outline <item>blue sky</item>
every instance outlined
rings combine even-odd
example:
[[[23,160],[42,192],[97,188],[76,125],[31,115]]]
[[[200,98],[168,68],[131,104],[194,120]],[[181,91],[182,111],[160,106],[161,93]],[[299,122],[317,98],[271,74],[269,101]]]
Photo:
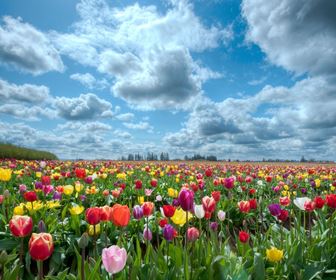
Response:
[[[169,152],[172,158],[199,153],[206,155],[215,154],[220,158],[249,159],[275,158],[298,159],[303,155],[307,158],[334,160],[336,147],[336,63],[336,21],[331,11],[336,9],[335,1],[294,1],[258,0],[188,1],[184,0],[158,1],[56,0],[3,0],[0,5],[0,140],[30,147],[50,150],[62,158],[116,158],[130,153]]]

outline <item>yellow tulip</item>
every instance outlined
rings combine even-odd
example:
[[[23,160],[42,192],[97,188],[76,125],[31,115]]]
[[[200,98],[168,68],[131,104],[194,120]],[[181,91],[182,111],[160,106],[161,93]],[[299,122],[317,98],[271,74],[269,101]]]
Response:
[[[319,188],[321,184],[321,183],[320,179],[316,179],[315,182],[316,189],[317,188]]]
[[[26,203],[22,205],[31,212],[31,211],[35,211],[40,210],[44,206],[42,202],[40,201],[35,201],[33,202],[26,202]]]
[[[83,184],[79,183],[81,182],[76,182],[75,184],[75,188],[76,192],[78,192],[82,191],[84,187]]]
[[[138,202],[141,206],[144,202],[144,196],[139,196],[138,198]]]
[[[176,209],[174,214],[171,218],[174,224],[182,226],[186,223],[186,212],[181,208],[177,208],[179,209]],[[191,213],[189,211],[188,216],[188,220],[189,220],[193,217]]]
[[[59,201],[47,201],[46,206],[49,210],[50,209],[54,208],[59,207],[61,206]]]
[[[89,227],[88,231],[90,236],[93,236],[94,234],[94,227],[93,225],[89,225]],[[95,225],[96,229],[95,227],[96,235],[98,235],[100,234],[100,224]]]
[[[267,249],[266,252],[266,256],[268,260],[272,262],[276,262],[280,261],[283,257],[283,250],[280,250],[274,247],[271,247],[271,249]]]
[[[21,204],[15,207],[13,213],[14,211],[14,215],[23,215],[25,212],[24,206]]]
[[[35,174],[37,178],[41,178],[42,174],[41,172],[36,172],[36,174]]]
[[[178,195],[178,191],[172,188],[168,188],[168,196],[173,197],[171,198],[176,198]]]
[[[12,171],[13,170],[9,169],[0,168],[0,181],[4,181],[6,182],[10,180],[11,178]]]
[[[119,179],[126,180],[126,176],[128,176],[124,173],[118,173],[116,177],[118,178],[116,179]]]
[[[74,204],[70,209],[69,207],[69,211],[71,215],[78,215],[80,214],[84,211],[84,207],[82,206],[80,206],[76,204]]]
[[[66,195],[71,195],[74,191],[74,186],[70,185],[67,185],[63,187],[63,193]]]

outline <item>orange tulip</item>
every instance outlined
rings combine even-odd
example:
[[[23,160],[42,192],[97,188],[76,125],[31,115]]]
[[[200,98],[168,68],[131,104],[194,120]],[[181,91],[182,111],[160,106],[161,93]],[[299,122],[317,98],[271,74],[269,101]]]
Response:
[[[128,225],[130,218],[130,211],[127,205],[125,205],[115,204],[112,208],[110,218],[113,223],[117,226],[119,226],[124,227]]]

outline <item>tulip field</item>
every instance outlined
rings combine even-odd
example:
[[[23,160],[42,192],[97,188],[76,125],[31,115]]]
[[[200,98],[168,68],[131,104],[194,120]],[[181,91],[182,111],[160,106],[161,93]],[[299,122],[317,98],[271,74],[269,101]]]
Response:
[[[0,279],[93,279],[260,279],[336,279],[336,166],[331,164],[265,163],[191,162],[148,162],[88,161],[43,161],[1,160],[0,165]]]

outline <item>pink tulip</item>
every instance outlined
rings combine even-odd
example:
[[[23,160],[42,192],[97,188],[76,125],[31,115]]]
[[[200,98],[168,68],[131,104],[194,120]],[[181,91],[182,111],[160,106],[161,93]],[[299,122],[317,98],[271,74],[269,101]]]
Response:
[[[112,245],[112,246],[108,248],[104,248],[102,252],[102,261],[105,268],[107,272],[114,274],[115,274],[121,271],[125,266],[127,259],[127,254],[126,250],[115,245]]]

